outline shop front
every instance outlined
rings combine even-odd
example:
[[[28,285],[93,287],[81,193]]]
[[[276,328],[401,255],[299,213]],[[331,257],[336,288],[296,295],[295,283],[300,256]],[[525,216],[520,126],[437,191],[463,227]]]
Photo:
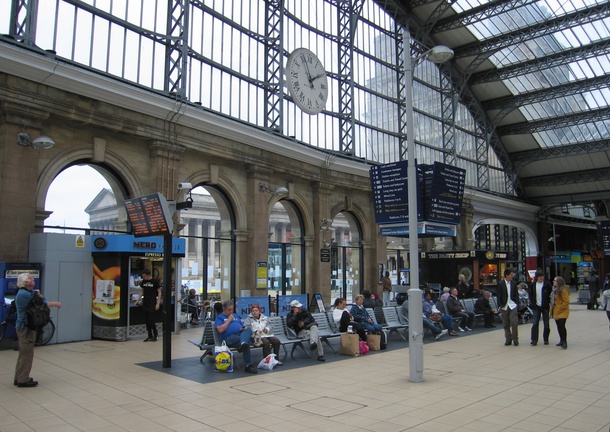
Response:
[[[471,251],[438,251],[422,252],[420,258],[421,275],[420,280],[429,284],[439,284],[443,287],[455,287],[458,283],[460,274],[464,276],[465,281],[469,287],[468,297],[474,295],[477,290],[488,290],[495,293],[498,282],[502,277],[507,265],[508,253],[503,251],[491,251],[473,250]]]
[[[141,293],[140,283],[142,270],[149,270],[153,278],[158,280],[163,291],[167,288],[163,286],[164,237],[135,237],[131,235],[100,235],[92,237],[93,272],[92,313],[92,337],[96,338],[121,341],[125,339],[143,337],[146,333],[143,310],[135,304]],[[180,238],[172,238],[172,284],[170,288],[172,301],[170,305],[162,304],[162,308],[169,307],[171,311],[171,320],[174,326],[176,322],[176,287],[180,287],[180,275],[176,274],[175,268],[180,268],[179,259],[185,256],[185,240]],[[162,309],[156,312],[155,321],[160,332],[162,321]]]

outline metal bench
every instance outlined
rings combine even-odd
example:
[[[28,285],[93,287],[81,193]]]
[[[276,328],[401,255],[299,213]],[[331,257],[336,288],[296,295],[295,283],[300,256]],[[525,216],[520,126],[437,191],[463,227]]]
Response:
[[[301,339],[295,336],[291,336],[287,330],[285,319],[284,317],[276,316],[269,317],[269,324],[271,327],[274,335],[280,342],[287,358],[288,354],[286,347],[288,345],[292,345],[290,356],[294,359],[294,353],[297,348],[299,348],[309,357],[311,356],[302,343],[309,339]]]

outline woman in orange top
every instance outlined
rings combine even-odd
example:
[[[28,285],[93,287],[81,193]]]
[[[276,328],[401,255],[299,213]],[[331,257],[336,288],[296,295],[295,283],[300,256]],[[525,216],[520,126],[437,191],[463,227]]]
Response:
[[[553,282],[554,288],[551,300],[552,303],[550,312],[550,316],[555,319],[560,338],[560,342],[555,346],[560,346],[564,349],[567,349],[567,337],[566,322],[569,315],[569,305],[570,299],[569,292],[569,288],[562,277],[556,276]]]

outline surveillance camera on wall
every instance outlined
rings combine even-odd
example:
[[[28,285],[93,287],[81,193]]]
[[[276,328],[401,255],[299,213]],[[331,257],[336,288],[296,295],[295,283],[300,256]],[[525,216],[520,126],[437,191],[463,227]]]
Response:
[[[177,189],[180,190],[188,189],[188,190],[192,189],[192,184],[188,182],[181,182],[177,184]]]

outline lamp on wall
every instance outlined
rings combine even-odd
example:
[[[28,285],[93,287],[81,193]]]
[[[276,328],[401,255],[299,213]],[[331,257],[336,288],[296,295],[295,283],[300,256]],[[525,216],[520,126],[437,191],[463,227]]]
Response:
[[[270,189],[265,185],[261,182],[259,185],[259,191],[262,192],[267,192],[275,196],[275,195],[280,196],[287,195],[289,192],[287,188],[282,186],[278,187],[275,191]]]
[[[17,142],[19,145],[31,147],[37,150],[44,149],[48,149],[54,146],[55,142],[51,138],[47,136],[40,136],[32,141],[30,135],[31,134],[21,132],[18,133]]]

